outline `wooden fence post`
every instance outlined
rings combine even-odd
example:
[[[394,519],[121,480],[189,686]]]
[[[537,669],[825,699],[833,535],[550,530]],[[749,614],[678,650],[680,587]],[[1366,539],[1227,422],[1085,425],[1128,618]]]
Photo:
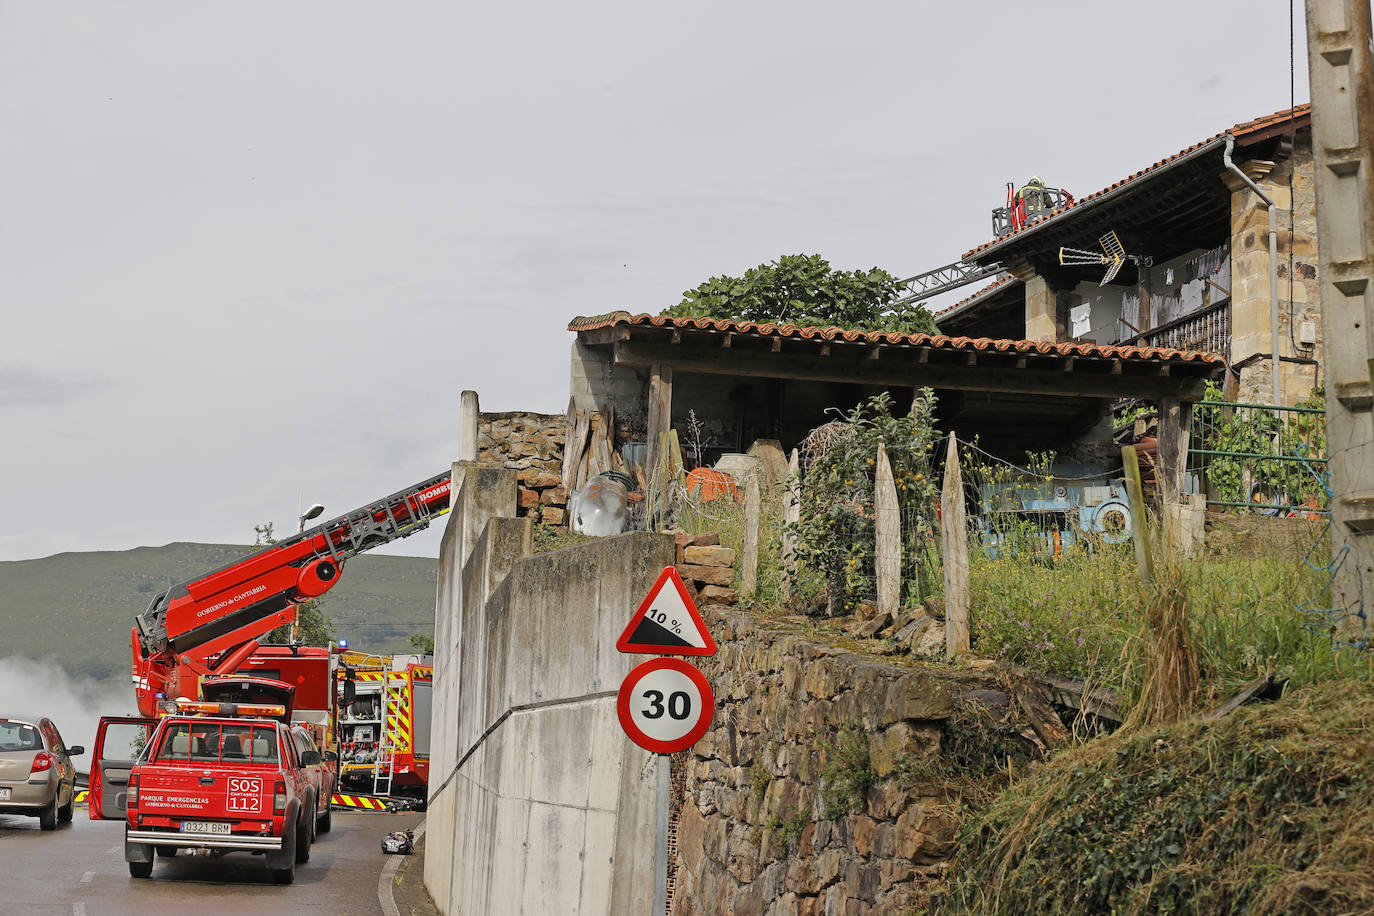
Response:
[[[1139,469],[1139,461],[1135,446],[1122,446],[1123,467],[1126,479],[1128,498],[1132,515],[1132,534],[1138,566],[1138,573],[1142,583],[1148,587],[1154,580],[1154,572],[1150,541]]]
[[[794,448],[791,453],[788,465],[788,478],[782,504],[782,516],[783,530],[781,540],[781,561],[782,569],[781,596],[784,606],[789,602],[796,584],[797,569],[796,552],[796,537],[790,527],[799,521],[800,513],[800,483],[798,450]]]
[[[970,652],[968,535],[962,478],[955,435],[952,431],[949,436],[941,497],[941,534],[945,589],[945,603],[946,651],[950,658]]]
[[[744,596],[751,596],[756,592],[761,518],[761,497],[758,473],[751,473],[746,480],[745,490],[744,539],[744,551],[741,578],[741,591]]]
[[[899,610],[901,591],[901,559],[900,514],[895,483],[889,459],[882,440],[878,442],[876,458],[875,489],[875,566],[877,609],[879,614],[886,612],[895,617]]]

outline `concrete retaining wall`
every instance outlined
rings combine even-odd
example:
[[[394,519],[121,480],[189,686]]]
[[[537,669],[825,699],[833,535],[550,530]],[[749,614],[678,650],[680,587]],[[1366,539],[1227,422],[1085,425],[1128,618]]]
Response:
[[[608,914],[649,911],[652,895],[655,785],[651,757],[626,739],[615,716],[615,695],[624,676],[641,658],[617,653],[614,642],[662,568],[673,563],[674,544],[671,536],[634,533],[530,557],[530,521],[515,518],[516,471],[459,464],[463,477],[441,550],[436,615],[435,751],[431,765],[425,884],[444,914],[550,913]]]

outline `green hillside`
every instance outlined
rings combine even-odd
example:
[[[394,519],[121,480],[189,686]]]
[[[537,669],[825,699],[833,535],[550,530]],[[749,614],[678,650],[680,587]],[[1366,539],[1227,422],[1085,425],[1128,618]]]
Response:
[[[54,657],[71,675],[99,680],[127,678],[130,662],[130,627],[157,592],[253,552],[246,546],[176,543],[157,548],[144,547],[123,551],[66,553],[35,560],[0,562],[0,656]],[[417,632],[433,636],[436,559],[363,555],[350,560],[341,582],[325,598],[322,609],[332,622],[336,637],[347,638],[353,646],[381,653],[412,651],[406,637]]]

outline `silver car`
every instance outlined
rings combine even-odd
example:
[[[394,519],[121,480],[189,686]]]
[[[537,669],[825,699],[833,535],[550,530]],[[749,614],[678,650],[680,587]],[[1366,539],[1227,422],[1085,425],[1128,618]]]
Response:
[[[0,814],[24,814],[38,817],[42,831],[53,830],[59,822],[72,821],[75,787],[75,769],[71,759],[86,752],[82,746],[66,747],[57,729],[49,718],[38,716],[0,716]]]

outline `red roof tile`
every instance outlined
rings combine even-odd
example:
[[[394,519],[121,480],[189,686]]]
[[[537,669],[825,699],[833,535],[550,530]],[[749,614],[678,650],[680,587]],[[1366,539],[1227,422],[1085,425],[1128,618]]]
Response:
[[[1249,140],[1257,141],[1284,129],[1290,120],[1304,121],[1310,117],[1311,105],[1307,103],[1298,106],[1238,124],[1228,130],[1188,147],[1099,191],[1076,200],[1072,206],[1052,211],[1048,217],[1020,230],[1005,234],[976,247],[962,256],[966,260],[1021,233],[1043,225],[1051,219],[1098,199],[1130,182],[1134,181],[1184,157],[1222,140],[1229,134],[1239,141]]]
[[[921,345],[935,349],[987,351],[1113,359],[1131,359],[1202,363],[1217,366],[1225,366],[1226,358],[1217,354],[1152,347],[1110,346],[1072,342],[1054,343],[1039,341],[960,337],[916,333],[870,332],[837,328],[800,327],[792,324],[737,322],[720,319],[641,314],[633,315],[623,310],[596,316],[574,318],[569,325],[569,331],[584,332],[613,326],[691,329],[808,340],[837,341],[889,345]]]

